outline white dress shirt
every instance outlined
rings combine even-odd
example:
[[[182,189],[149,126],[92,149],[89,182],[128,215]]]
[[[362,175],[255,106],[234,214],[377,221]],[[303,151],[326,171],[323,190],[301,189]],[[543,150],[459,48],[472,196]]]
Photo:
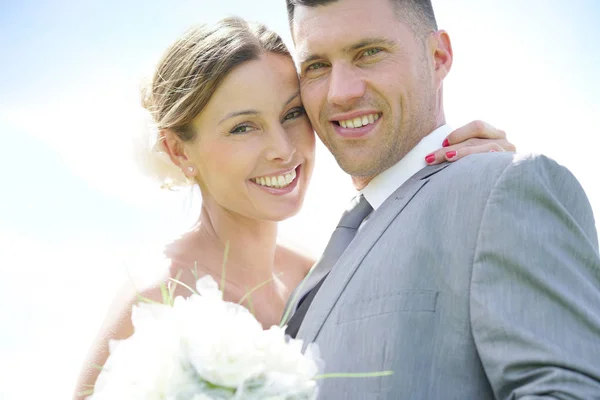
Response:
[[[424,138],[405,156],[397,163],[374,178],[367,185],[361,192],[365,197],[374,210],[381,206],[388,197],[393,193],[412,176],[427,165],[424,158],[429,154],[441,148],[443,141],[448,134],[452,132],[452,128],[448,125],[442,125]]]

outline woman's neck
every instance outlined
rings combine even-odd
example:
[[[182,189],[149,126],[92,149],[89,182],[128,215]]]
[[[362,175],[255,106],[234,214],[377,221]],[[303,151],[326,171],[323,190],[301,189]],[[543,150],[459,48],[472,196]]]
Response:
[[[277,245],[277,222],[248,218],[224,209],[204,195],[201,213],[197,223],[191,230],[165,248],[165,255],[171,259],[171,276],[181,274],[180,279],[188,285],[194,287],[197,277],[208,273],[220,283],[223,276],[223,268],[224,256],[227,249],[227,257],[224,270],[224,296],[227,301],[238,302],[242,300],[242,304],[254,311],[257,318],[266,327],[278,323],[291,290],[301,281],[312,264],[311,260],[285,248]],[[252,291],[251,296],[246,296]]]
[[[203,203],[200,217],[197,225],[198,239],[209,246],[202,246],[204,249],[211,248],[211,252],[217,259],[220,255],[222,261],[226,255],[225,272],[226,281],[239,288],[253,288],[262,283],[275,278],[275,264],[277,245],[277,222],[249,218],[229,211],[207,199]],[[205,267],[210,269],[209,273],[214,276],[221,276],[222,270],[222,264],[217,265],[213,262]]]

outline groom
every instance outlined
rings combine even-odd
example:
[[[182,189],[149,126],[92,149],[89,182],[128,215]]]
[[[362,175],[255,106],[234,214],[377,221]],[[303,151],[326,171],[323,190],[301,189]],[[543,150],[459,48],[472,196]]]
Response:
[[[544,156],[519,156],[509,153],[491,153],[467,157],[455,163],[425,167],[424,159],[451,130],[445,123],[441,84],[452,66],[453,54],[448,33],[438,30],[429,0],[287,0],[305,107],[318,134],[361,193],[352,209],[347,211],[322,257],[296,294],[289,307],[295,312],[288,324],[290,334],[318,344],[328,372],[361,372],[393,370],[393,376],[363,379],[331,379],[322,381],[322,399],[600,399],[600,264],[597,235],[591,208],[580,185],[567,170]]]

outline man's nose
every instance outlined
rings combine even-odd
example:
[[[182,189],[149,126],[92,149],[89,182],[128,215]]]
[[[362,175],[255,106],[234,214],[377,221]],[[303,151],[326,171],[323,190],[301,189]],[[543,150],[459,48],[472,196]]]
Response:
[[[339,64],[332,67],[329,83],[328,100],[330,104],[342,107],[351,105],[357,100],[361,98],[365,93],[366,86],[355,67],[344,64]]]

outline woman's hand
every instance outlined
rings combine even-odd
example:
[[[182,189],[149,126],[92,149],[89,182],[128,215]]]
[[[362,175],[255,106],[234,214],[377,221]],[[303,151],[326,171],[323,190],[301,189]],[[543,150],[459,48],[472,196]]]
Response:
[[[430,154],[426,158],[427,165],[435,165],[447,161],[454,162],[470,154],[490,152],[516,151],[515,145],[508,141],[504,131],[496,128],[485,122],[477,120],[455,130],[449,134],[442,144],[442,148]]]

